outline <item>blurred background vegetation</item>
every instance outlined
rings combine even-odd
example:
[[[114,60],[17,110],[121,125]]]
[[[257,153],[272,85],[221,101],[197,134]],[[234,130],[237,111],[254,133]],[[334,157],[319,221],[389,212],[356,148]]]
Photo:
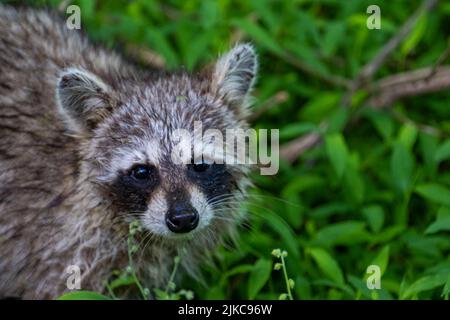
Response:
[[[277,260],[270,253],[275,247],[287,250],[287,273],[295,282],[293,293],[294,299],[449,299],[450,286],[450,86],[445,82],[450,30],[450,1],[441,1],[430,10],[420,10],[423,1],[332,0],[312,1],[305,0],[287,1],[265,0],[231,1],[170,0],[102,1],[83,0],[73,1],[27,1],[32,5],[57,7],[63,12],[69,3],[81,6],[82,28],[94,40],[122,51],[143,63],[170,69],[183,68],[192,71],[213,60],[237,42],[251,41],[255,46],[260,58],[260,71],[255,93],[253,128],[279,129],[283,156],[279,173],[274,176],[254,176],[255,185],[247,207],[249,218],[242,227],[237,245],[219,248],[215,266],[203,266],[204,283],[184,276],[177,281],[178,287],[193,289],[196,299],[248,298],[277,299],[286,289],[283,273],[272,269]],[[411,78],[409,71],[428,67],[433,81],[443,69],[444,86],[425,94],[415,89],[405,95],[395,96],[403,89],[390,84],[390,76],[401,74]],[[413,21],[408,31],[372,74],[363,79],[361,72],[412,17]],[[372,264],[379,265],[382,273],[381,290],[367,290],[365,269]],[[381,30],[369,30],[366,25],[368,5],[377,4],[381,9]]]

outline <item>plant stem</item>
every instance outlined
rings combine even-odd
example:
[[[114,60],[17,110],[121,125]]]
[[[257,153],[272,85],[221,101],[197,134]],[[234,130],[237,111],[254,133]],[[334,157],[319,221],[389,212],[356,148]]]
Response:
[[[167,294],[169,293],[170,285],[173,281],[178,268],[178,266],[180,262],[178,259],[175,259],[174,263],[174,267],[171,274],[165,290],[166,295]]]
[[[131,274],[135,283],[144,299],[145,300],[147,300],[147,297],[143,288],[139,280],[138,279],[134,269],[132,258],[131,247],[130,245],[132,237],[129,238],[128,246],[128,250],[129,266],[131,270]]]
[[[108,292],[114,300],[118,300],[118,299],[115,295],[112,289],[108,283],[106,281],[105,286],[107,288]]]
[[[281,255],[281,259],[283,272],[286,284],[289,300],[294,300],[292,295],[290,286],[289,281],[289,280],[286,269],[285,261],[283,255]]]

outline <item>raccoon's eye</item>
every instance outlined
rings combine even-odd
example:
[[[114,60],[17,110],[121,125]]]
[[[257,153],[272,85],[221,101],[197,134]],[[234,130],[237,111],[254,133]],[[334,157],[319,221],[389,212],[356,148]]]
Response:
[[[205,172],[210,166],[209,164],[205,163],[201,163],[199,164],[194,164],[192,165],[192,169],[196,172]]]
[[[146,165],[137,165],[131,170],[130,174],[134,179],[142,181],[144,180],[148,180],[151,176],[152,170],[153,172],[153,167]]]

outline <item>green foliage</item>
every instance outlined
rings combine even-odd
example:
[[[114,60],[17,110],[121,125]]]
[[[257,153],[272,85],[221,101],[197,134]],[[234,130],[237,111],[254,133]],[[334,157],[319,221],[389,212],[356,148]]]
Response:
[[[255,264],[252,271],[250,273],[248,283],[248,298],[253,300],[256,296],[264,286],[269,279],[271,272],[272,268],[272,264],[268,259],[260,258]]]
[[[252,41],[255,45],[261,62],[254,109],[258,109],[280,92],[286,92],[288,97],[260,116],[252,125],[258,128],[280,128],[281,144],[308,132],[320,132],[323,143],[307,151],[293,164],[282,162],[280,172],[274,177],[254,175],[255,187],[246,207],[250,229],[241,228],[240,238],[234,249],[220,248],[214,266],[203,266],[204,282],[185,277],[180,285],[191,288],[199,299],[224,298],[276,299],[287,290],[283,273],[272,272],[269,257],[272,247],[284,247],[289,254],[289,263],[282,265],[295,283],[292,296],[299,299],[448,299],[450,288],[450,139],[450,92],[436,93],[397,101],[390,109],[370,110],[364,102],[367,92],[359,91],[352,100],[350,108],[343,110],[341,103],[346,91],[325,81],[334,76],[353,78],[392,36],[419,5],[420,1],[392,1],[381,4],[382,30],[366,29],[366,8],[372,2],[364,0],[340,1],[286,1],[264,0],[238,1],[226,0],[210,1],[190,0],[80,1],[83,28],[92,38],[109,46],[140,46],[163,58],[167,69],[183,67],[193,70],[210,61],[237,41]],[[376,76],[384,76],[432,65],[449,44],[447,29],[450,18],[450,4],[442,2],[437,8],[422,17],[411,33],[387,60]],[[365,283],[366,267],[377,263],[382,271],[381,290],[368,290]],[[115,285],[133,282],[128,276]],[[329,122],[327,129],[319,126],[324,120]]]
[[[107,296],[95,292],[87,291],[73,291],[75,292],[70,292],[63,295],[58,298],[58,300],[111,300],[111,298]]]
[[[307,252],[311,255],[318,266],[322,273],[334,283],[341,286],[344,285],[344,277],[341,269],[335,259],[323,249],[319,248],[310,248]]]

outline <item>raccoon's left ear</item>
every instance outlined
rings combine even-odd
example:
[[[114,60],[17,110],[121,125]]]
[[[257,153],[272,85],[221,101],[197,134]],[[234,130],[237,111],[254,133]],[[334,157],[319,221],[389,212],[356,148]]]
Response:
[[[247,100],[249,93],[253,87],[255,80],[258,66],[256,54],[252,45],[248,44],[242,44],[236,46],[227,53],[220,57],[213,67],[212,78],[212,89],[234,108],[246,108]]]
[[[88,134],[106,115],[111,109],[113,100],[109,86],[92,73],[78,68],[69,68],[62,72],[58,80],[56,90],[56,97],[59,111],[68,125],[70,130],[80,134]]]

